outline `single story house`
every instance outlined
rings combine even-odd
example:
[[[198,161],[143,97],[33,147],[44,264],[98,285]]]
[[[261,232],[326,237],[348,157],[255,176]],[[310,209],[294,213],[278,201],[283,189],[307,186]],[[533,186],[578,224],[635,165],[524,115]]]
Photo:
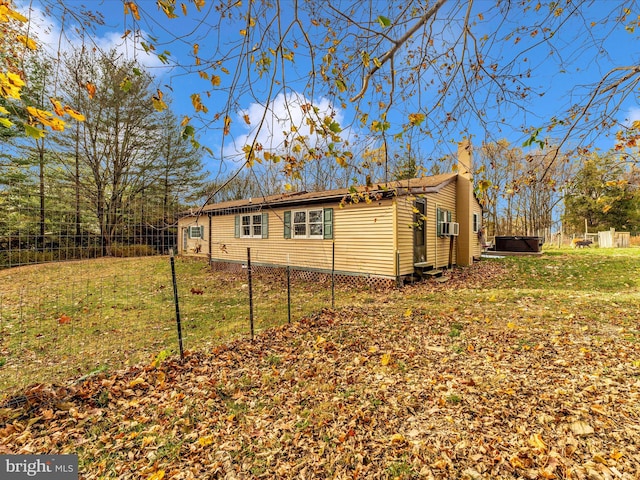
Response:
[[[374,283],[399,282],[406,277],[430,272],[453,265],[469,265],[480,256],[482,247],[480,239],[482,208],[474,194],[471,173],[471,146],[466,140],[458,146],[458,172],[397,181],[366,188],[333,190],[318,192],[295,192],[212,204],[186,214],[179,219],[179,254],[205,256],[212,264],[241,267],[247,263],[247,249],[250,249],[252,266],[279,267],[289,266],[298,270],[374,279]]]

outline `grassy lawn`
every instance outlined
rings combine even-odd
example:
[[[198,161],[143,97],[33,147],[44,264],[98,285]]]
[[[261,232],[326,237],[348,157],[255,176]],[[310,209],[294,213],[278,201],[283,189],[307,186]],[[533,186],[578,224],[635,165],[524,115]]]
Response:
[[[549,479],[640,479],[640,249],[592,250],[549,250],[541,257],[493,259],[451,272],[447,282],[430,281],[387,293],[341,289],[338,308],[318,310],[302,320],[265,329],[250,342],[245,334],[217,342],[207,339],[181,362],[175,355],[99,373],[82,382],[32,386],[21,391],[0,407],[0,453],[79,453],[82,478],[212,478]],[[201,303],[208,293],[219,295],[243,284],[214,284],[202,295],[185,296]],[[192,288],[201,288],[199,265],[194,267]],[[275,295],[274,285],[266,281],[262,288]]]
[[[51,383],[100,371],[107,371],[149,361],[157,356],[177,353],[179,348],[170,261],[169,257],[144,257],[140,258],[113,258],[27,266],[0,271],[0,398],[3,392],[40,382]],[[250,337],[249,300],[246,275],[211,271],[204,260],[177,258],[175,262],[184,349],[196,350],[237,338]],[[288,321],[286,277],[277,278],[255,275],[254,279],[254,333]],[[292,319],[300,319],[305,315],[331,305],[330,291],[327,285],[314,284],[294,279],[291,284]]]

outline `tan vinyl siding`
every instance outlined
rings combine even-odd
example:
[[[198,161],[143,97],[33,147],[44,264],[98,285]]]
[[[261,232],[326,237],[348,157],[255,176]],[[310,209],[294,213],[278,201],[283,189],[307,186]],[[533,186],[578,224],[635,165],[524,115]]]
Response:
[[[178,251],[180,254],[197,255],[207,255],[209,251],[209,221],[207,216],[196,217],[192,216],[179,219],[178,224]],[[192,226],[204,226],[204,234],[202,239],[198,238],[189,238],[188,232],[186,236],[186,251],[184,247],[184,232]]]
[[[400,253],[400,267],[399,271],[400,275],[408,275],[414,273],[413,257],[414,253],[414,240],[413,225],[414,221],[413,206],[414,198],[410,195],[396,198],[397,210],[397,221],[398,249]]]
[[[246,262],[247,247],[251,247],[251,258],[254,263],[286,265],[331,271],[333,241],[335,241],[335,271],[385,276],[395,276],[395,258],[393,234],[393,207],[391,199],[369,204],[364,203],[340,207],[335,203],[313,206],[262,210],[269,213],[268,238],[264,239],[235,238],[235,215],[213,216],[212,221],[212,260]],[[334,240],[324,239],[284,239],[284,211],[309,210],[333,207],[333,224]]]
[[[336,270],[351,272],[366,273],[385,276],[395,276],[394,216],[392,200],[385,200],[368,204],[360,204],[334,210],[334,228],[336,244]]]
[[[438,237],[437,232],[437,217],[436,210],[439,208],[452,212],[452,222],[457,222],[456,207],[456,183],[452,182],[440,190],[440,192],[427,195],[427,261],[433,264],[434,268],[446,267],[449,262],[450,237]],[[453,263],[456,264],[456,249],[454,243],[453,258]]]

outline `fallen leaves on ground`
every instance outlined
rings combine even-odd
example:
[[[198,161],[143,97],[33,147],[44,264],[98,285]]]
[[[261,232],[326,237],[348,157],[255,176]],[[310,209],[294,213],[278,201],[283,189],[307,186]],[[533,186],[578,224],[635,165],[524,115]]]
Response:
[[[614,321],[589,321],[559,312],[553,321],[535,315],[536,299],[521,299],[509,306],[491,291],[484,301],[467,309],[433,312],[420,304],[402,305],[391,303],[324,311],[308,319],[266,331],[253,341],[236,341],[205,352],[189,352],[183,362],[173,358],[64,386],[36,385],[0,405],[0,454],[79,453],[82,478],[200,479],[204,478],[401,479],[640,479],[640,366],[640,341]],[[444,284],[409,287],[410,295],[437,295],[442,303],[461,286],[455,279]]]

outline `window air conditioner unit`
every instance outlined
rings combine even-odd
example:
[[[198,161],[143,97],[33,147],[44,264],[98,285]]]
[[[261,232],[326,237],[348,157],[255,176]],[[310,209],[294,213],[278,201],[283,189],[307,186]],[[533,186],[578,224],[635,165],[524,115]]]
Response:
[[[444,236],[458,236],[459,234],[459,224],[456,222],[447,222],[442,224],[442,232]]]

